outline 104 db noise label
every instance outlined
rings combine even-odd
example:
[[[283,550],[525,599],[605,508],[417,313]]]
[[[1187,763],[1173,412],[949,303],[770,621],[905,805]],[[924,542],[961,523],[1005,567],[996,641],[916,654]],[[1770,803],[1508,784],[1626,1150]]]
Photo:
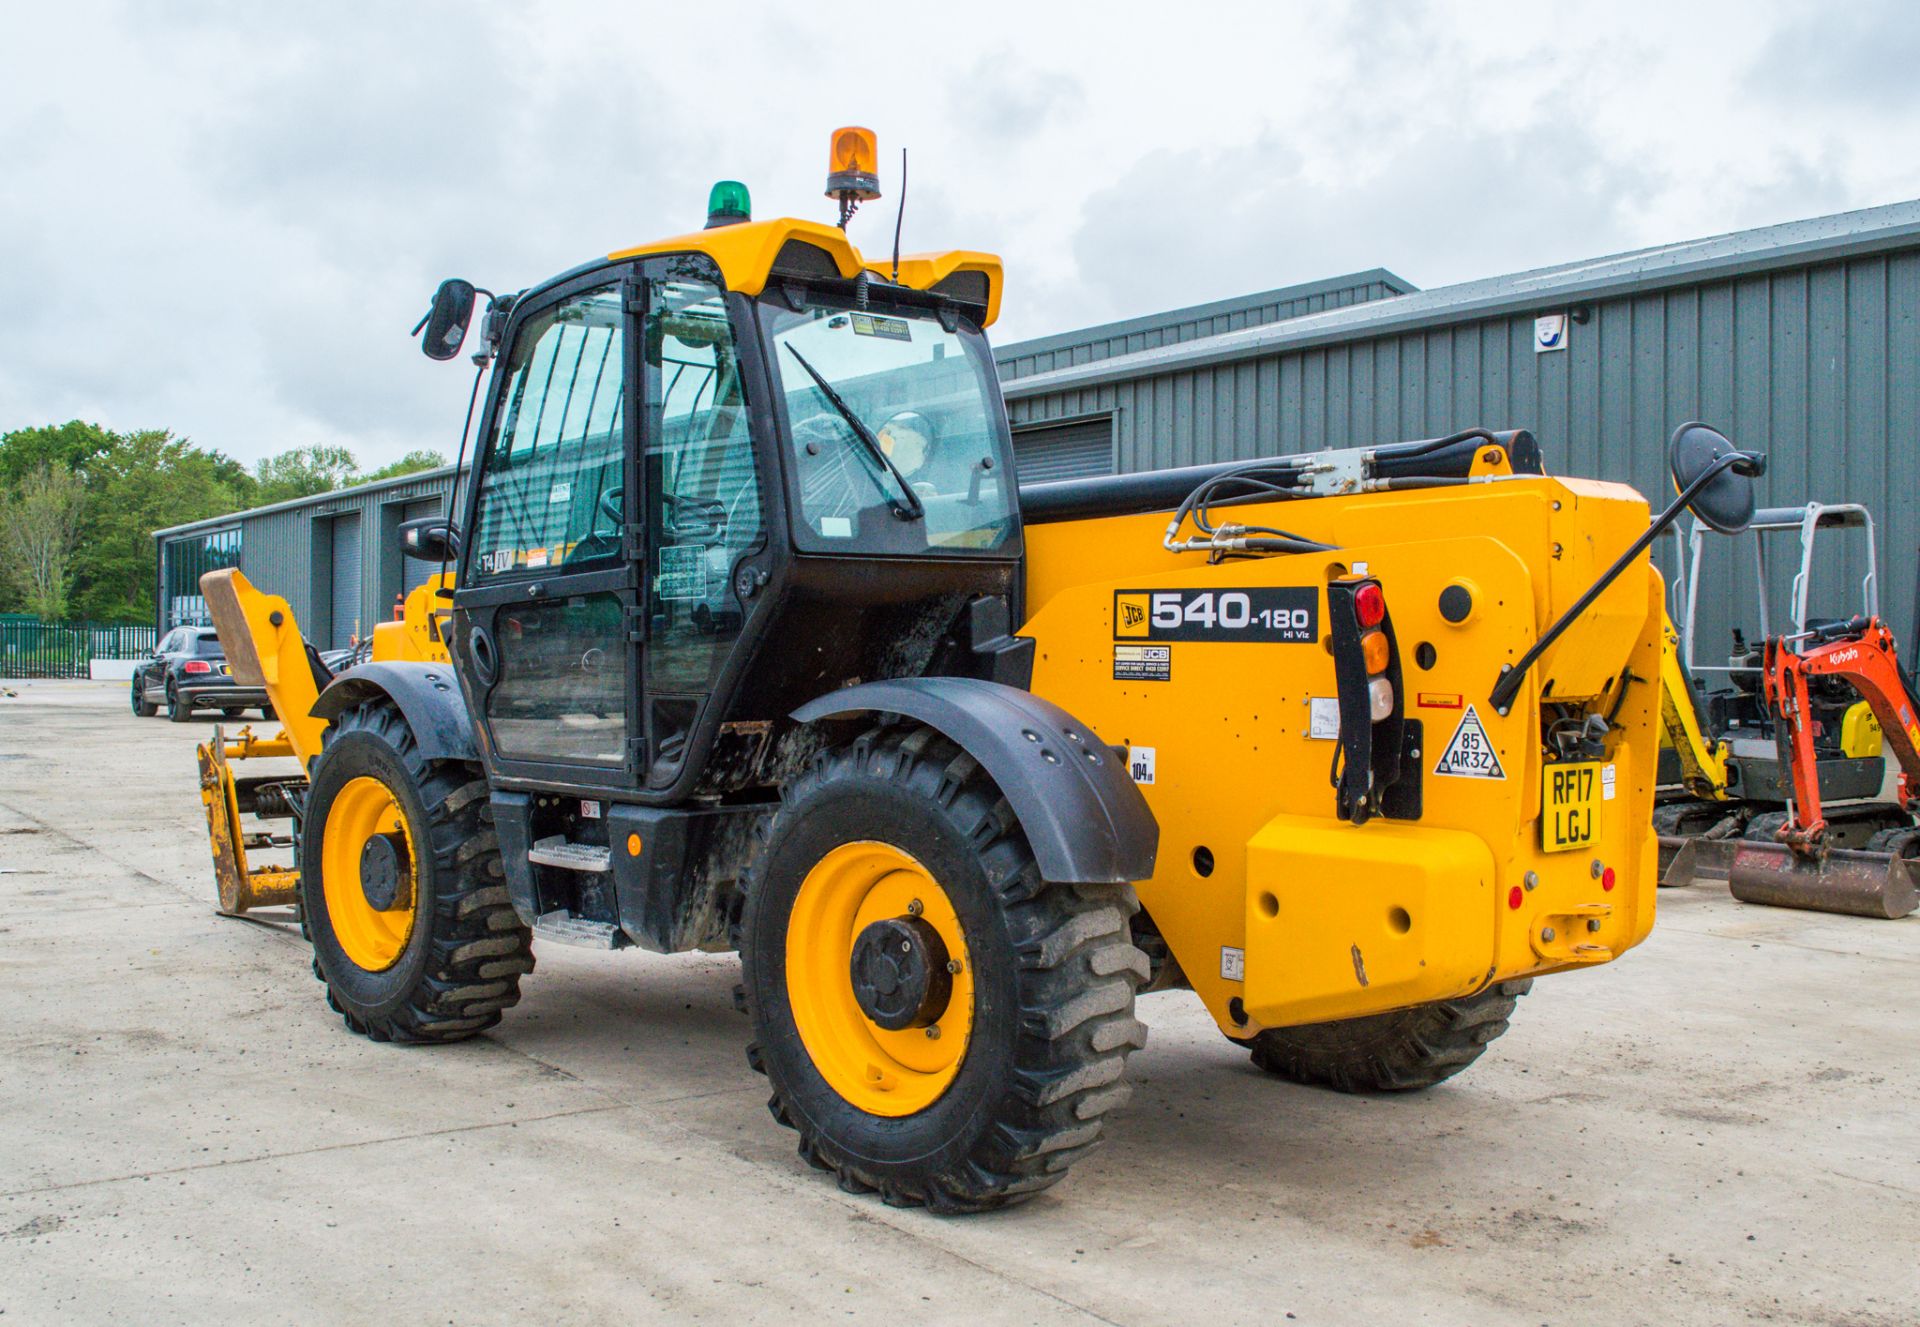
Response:
[[[1114,636],[1119,640],[1243,642],[1248,643],[1311,643],[1318,639],[1318,590],[1311,587],[1269,587],[1241,589],[1122,590],[1114,593]]]

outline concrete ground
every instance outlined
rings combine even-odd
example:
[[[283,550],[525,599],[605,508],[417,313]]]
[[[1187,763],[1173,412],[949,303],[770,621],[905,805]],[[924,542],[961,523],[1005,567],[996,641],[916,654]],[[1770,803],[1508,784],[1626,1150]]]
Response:
[[[7,682],[0,700],[0,1323],[596,1323],[618,1320],[1541,1324],[1916,1323],[1920,1314],[1920,917],[1892,923],[1746,907],[1705,888],[1666,892],[1653,940],[1614,966],[1539,983],[1505,1038],[1460,1079],[1416,1097],[1359,1100],[1282,1084],[1257,1074],[1182,992],[1142,1000],[1153,1037],[1133,1063],[1137,1091],[1103,1149],[1051,1192],[1013,1212],[949,1221],[847,1195],[799,1161],[744,1061],[731,958],[597,955],[543,945],[523,1002],[492,1035],[450,1049],[393,1048],[349,1036],[324,1006],[297,933],[216,917],[190,748],[211,726],[131,718],[118,685]]]

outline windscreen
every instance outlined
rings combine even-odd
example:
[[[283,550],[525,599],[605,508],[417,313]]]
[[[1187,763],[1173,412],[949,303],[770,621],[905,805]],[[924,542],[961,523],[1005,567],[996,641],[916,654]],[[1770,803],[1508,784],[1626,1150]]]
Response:
[[[797,488],[795,541],[811,551],[903,554],[1011,551],[1017,528],[1010,454],[994,369],[983,336],[962,318],[945,327],[933,311],[893,307],[864,310],[812,301],[797,311],[780,299],[762,303],[776,385],[785,409],[793,480]]]

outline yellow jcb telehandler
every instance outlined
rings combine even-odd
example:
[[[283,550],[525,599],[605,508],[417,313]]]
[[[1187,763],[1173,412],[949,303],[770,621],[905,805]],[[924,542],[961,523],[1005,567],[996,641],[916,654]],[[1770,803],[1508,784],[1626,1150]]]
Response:
[[[721,185],[706,230],[616,252],[487,306],[478,361],[493,368],[461,511],[406,530],[413,547],[453,568],[442,659],[406,658],[395,635],[318,691],[287,610],[231,572],[211,573],[206,593],[239,676],[256,660],[308,778],[294,793],[300,897],[320,979],[349,1029],[383,1041],[455,1041],[495,1025],[534,965],[533,942],[740,951],[753,1063],[806,1159],[850,1188],[945,1212],[992,1208],[1049,1187],[1098,1142],[1144,1031],[1133,1010],[1139,989],[1191,988],[1229,1038],[1275,1075],[1349,1090],[1421,1088],[1459,1072],[1499,1035],[1532,978],[1606,963],[1644,939],[1653,923],[1661,583],[1644,550],[1685,503],[1737,526],[1761,462],[1702,425],[1683,425],[1670,448],[1679,497],[1650,528],[1645,500],[1621,485],[1547,477],[1530,434],[1486,431],[1262,461],[1017,488],[1006,413],[985,335],[1001,304],[1000,262],[971,250],[869,260],[834,225],[748,218],[745,190]],[[870,133],[837,132],[829,188],[845,216],[879,191]],[[464,342],[477,290],[449,280],[422,321],[428,355],[451,359]]]

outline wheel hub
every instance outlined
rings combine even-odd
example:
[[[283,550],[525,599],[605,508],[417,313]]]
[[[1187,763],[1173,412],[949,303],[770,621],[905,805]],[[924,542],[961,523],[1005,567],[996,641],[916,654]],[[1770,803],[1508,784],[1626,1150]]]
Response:
[[[951,999],[953,984],[948,950],[937,929],[920,917],[911,915],[883,919],[869,924],[857,935],[850,958],[850,975],[855,998],[863,1014],[878,1026],[891,1031],[932,1026],[942,1017]]]
[[[360,880],[362,892],[369,907],[378,912],[387,912],[410,905],[411,864],[408,860],[405,837],[398,833],[382,833],[369,836],[363,846],[360,857]]]

